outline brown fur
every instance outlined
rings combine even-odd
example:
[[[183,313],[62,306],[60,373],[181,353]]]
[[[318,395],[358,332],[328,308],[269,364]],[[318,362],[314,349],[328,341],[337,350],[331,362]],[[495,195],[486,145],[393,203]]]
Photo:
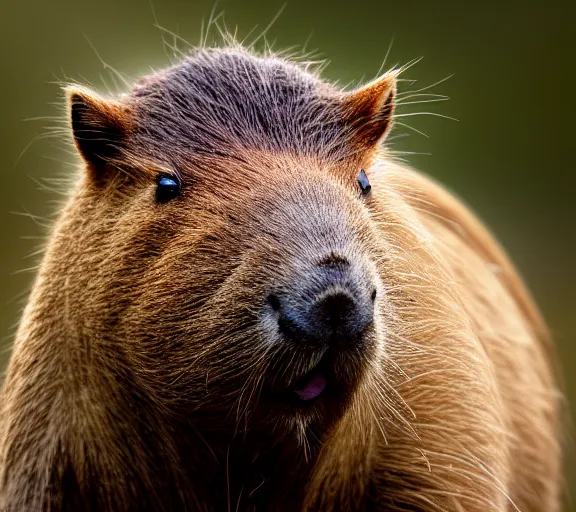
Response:
[[[37,511],[331,510],[555,512],[560,506],[559,396],[549,361],[552,349],[544,323],[509,261],[488,233],[458,201],[422,175],[396,165],[378,145],[391,126],[396,74],[391,73],[358,91],[347,94],[296,64],[272,56],[259,58],[239,48],[221,50],[201,50],[175,67],[144,79],[130,93],[112,103],[78,87],[69,91],[73,132],[87,166],[53,232],[18,332],[2,396],[0,504],[5,512]],[[313,262],[327,254],[342,254],[363,269],[360,279],[376,281],[378,292],[373,331],[364,348],[334,356],[334,372],[344,384],[342,395],[321,397],[313,407],[302,411],[280,402],[274,394],[308,369],[317,354],[310,348],[297,349],[283,342],[267,320],[265,296],[272,287],[297,290]],[[158,172],[179,173],[183,194],[166,204],[155,204],[154,193]],[[364,167],[373,186],[369,197],[361,198],[355,178]]]

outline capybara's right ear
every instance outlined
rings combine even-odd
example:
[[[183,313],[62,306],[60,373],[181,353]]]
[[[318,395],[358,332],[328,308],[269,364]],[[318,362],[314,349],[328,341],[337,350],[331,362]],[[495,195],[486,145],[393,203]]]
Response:
[[[89,166],[100,167],[119,156],[128,136],[130,124],[130,109],[116,102],[102,98],[95,93],[86,88],[74,85],[65,88],[68,102],[69,116],[75,144],[80,154]]]

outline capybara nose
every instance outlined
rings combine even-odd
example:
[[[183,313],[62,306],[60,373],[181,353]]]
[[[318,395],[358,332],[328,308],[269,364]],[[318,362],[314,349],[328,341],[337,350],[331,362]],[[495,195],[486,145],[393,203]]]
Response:
[[[368,304],[355,298],[349,291],[339,290],[327,293],[321,298],[316,301],[310,309],[307,320],[309,332],[319,339],[325,340],[350,341],[357,340],[373,319],[373,309],[372,304]]]
[[[287,338],[294,342],[320,345],[345,344],[357,343],[361,341],[366,330],[373,323],[374,309],[374,288],[360,285],[356,281],[349,266],[318,268],[312,279],[316,285],[314,292],[306,290],[296,297],[291,294],[280,295],[271,294],[268,298],[270,304],[277,313],[279,331]]]

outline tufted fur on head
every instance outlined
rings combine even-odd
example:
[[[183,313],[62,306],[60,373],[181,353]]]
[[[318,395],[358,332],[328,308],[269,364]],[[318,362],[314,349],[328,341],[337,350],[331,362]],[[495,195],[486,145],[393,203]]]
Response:
[[[346,92],[292,61],[236,48],[200,49],[171,68],[143,78],[129,93],[110,101],[78,86],[67,89],[73,138],[85,164],[82,176],[56,224],[21,322],[3,390],[0,432],[0,506],[5,512],[242,510],[259,511],[334,510],[430,511],[558,511],[560,483],[559,396],[550,365],[551,346],[543,321],[506,256],[481,224],[452,196],[420,174],[394,163],[380,144],[392,126],[397,74],[394,70],[357,91]],[[329,347],[286,336],[278,319],[277,294],[299,311],[320,293],[320,273],[344,272],[343,286],[357,297],[374,288],[373,320],[358,342]],[[284,399],[296,381],[321,364],[329,377],[326,390],[310,405]],[[168,176],[180,191],[171,201],[158,201],[159,178]],[[372,187],[368,194],[357,185],[363,168]]]

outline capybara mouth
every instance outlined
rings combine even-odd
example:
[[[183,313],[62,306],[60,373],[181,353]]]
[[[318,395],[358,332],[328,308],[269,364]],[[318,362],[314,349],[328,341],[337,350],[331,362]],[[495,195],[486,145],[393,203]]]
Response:
[[[362,372],[362,364],[354,358],[348,357],[344,354],[327,349],[319,358],[312,368],[302,375],[296,376],[293,381],[282,390],[279,395],[282,401],[293,407],[300,409],[317,406],[326,412],[330,409],[336,410],[341,405],[346,402],[355,386]]]
[[[313,368],[293,382],[283,393],[284,398],[290,403],[297,406],[302,407],[310,406],[330,390],[333,386],[329,365],[325,354]]]
[[[328,385],[327,378],[321,368],[315,367],[314,369],[302,377],[295,385],[291,387],[291,393],[298,403],[310,403],[319,397],[324,392]]]

